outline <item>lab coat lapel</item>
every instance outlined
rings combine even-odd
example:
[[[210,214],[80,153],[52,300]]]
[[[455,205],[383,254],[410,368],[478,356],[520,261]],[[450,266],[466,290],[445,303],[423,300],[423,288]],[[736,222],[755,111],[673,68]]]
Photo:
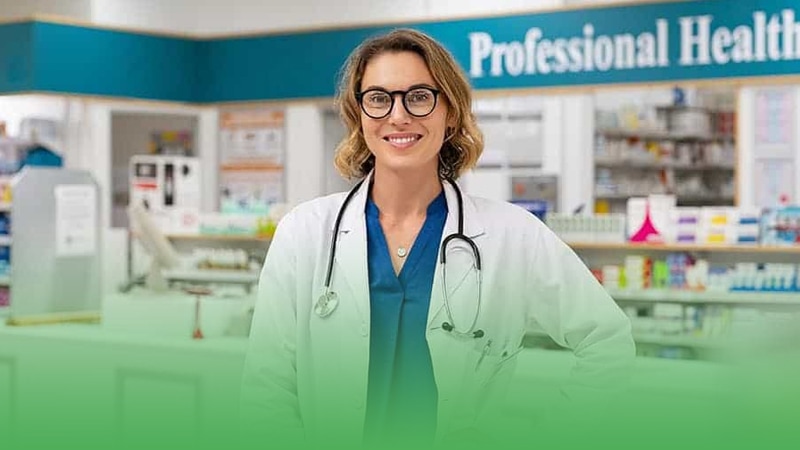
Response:
[[[372,174],[369,174],[347,206],[340,225],[333,277],[335,285],[337,277],[349,287],[348,298],[341,297],[341,301],[353,301],[363,324],[369,324],[369,293],[367,239],[365,209]]]
[[[443,185],[448,208],[448,214],[440,243],[431,295],[428,318],[428,329],[439,328],[443,320],[444,299],[442,279],[443,275],[441,260],[441,250],[444,239],[451,234],[458,233],[458,227],[459,213],[458,198],[454,187],[444,180]],[[468,238],[475,239],[486,234],[473,200],[465,195],[462,190],[463,204],[464,233]],[[451,251],[457,246],[462,245],[462,240],[451,241],[448,247],[448,261],[451,261]],[[451,278],[452,272],[458,270],[463,273],[467,267],[455,268],[448,263],[448,282]],[[448,285],[451,294],[458,285]],[[480,249],[480,243],[476,240],[476,244]]]

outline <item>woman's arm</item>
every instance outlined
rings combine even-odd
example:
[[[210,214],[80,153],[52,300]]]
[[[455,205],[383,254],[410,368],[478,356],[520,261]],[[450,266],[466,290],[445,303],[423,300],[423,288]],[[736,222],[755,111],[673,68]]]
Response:
[[[286,439],[294,441],[303,437],[303,428],[297,392],[296,351],[297,328],[296,305],[296,285],[298,240],[294,216],[291,212],[279,224],[272,240],[262,269],[244,369],[241,398],[241,418],[246,436],[267,438],[272,442]]]
[[[636,352],[629,319],[575,253],[547,227],[541,225],[534,240],[536,252],[530,278],[535,284],[530,291],[537,293],[532,306],[533,317],[546,332],[560,345],[572,349],[577,361],[564,393],[571,403],[603,402],[627,387]]]

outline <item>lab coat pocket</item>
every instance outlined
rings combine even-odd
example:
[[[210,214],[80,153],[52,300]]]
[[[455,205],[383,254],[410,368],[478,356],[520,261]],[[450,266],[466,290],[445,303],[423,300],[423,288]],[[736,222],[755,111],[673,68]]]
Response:
[[[458,417],[461,424],[474,424],[482,414],[494,402],[493,398],[497,393],[496,387],[503,382],[497,383],[497,375],[502,372],[505,366],[514,359],[510,350],[504,348],[491,339],[481,339],[470,345],[469,353],[463,366],[462,383],[458,398]]]
[[[522,348],[511,348],[508,346],[499,346],[491,339],[487,339],[481,346],[474,358],[471,358],[474,362],[472,378],[474,380],[472,384],[478,387],[484,386],[492,382],[496,375],[510,362],[514,359]]]

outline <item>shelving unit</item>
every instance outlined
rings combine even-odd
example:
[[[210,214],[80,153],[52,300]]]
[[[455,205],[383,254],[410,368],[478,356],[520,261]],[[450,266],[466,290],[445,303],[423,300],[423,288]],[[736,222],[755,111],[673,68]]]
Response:
[[[669,335],[653,333],[634,333],[634,338],[637,344],[689,348],[704,351],[723,351],[730,347],[730,343],[724,339],[699,337],[688,335]]]
[[[192,270],[184,269],[177,269],[164,271],[164,275],[168,280],[177,281],[203,282],[237,284],[250,285],[257,283],[260,275],[260,271],[249,271],[201,269]]]
[[[730,206],[735,204],[736,140],[734,126],[735,112],[710,108],[679,106],[651,106],[657,119],[634,130],[604,123],[595,130],[594,168],[595,180],[594,193],[596,210],[604,212],[624,212],[627,198],[646,196],[650,194],[675,194],[679,206]]]
[[[11,269],[10,259],[12,243],[11,230],[11,213],[12,209],[11,190],[12,176],[8,175],[4,175],[0,177],[0,219],[5,223],[4,230],[0,232],[0,253],[4,262],[4,266],[0,272],[0,317],[5,317],[8,313],[8,309],[10,305]]]
[[[639,351],[648,356],[689,359],[715,360],[738,345],[736,340],[749,332],[754,323],[765,329],[772,320],[800,320],[800,292],[723,290],[653,289],[609,288],[607,293],[629,314],[644,322],[634,322],[634,337]],[[623,265],[626,255],[639,255],[663,260],[670,254],[686,252],[709,262],[709,266],[732,266],[739,262],[798,264],[800,260],[800,246],[769,246],[617,243],[613,242],[569,242],[569,246],[579,255],[589,268],[599,268],[606,264]]]
[[[637,169],[652,169],[656,170],[667,169],[694,171],[729,170],[734,170],[736,166],[726,163],[717,163],[695,164],[680,163],[668,161],[661,162],[653,161],[620,160],[605,158],[599,158],[595,160],[595,167],[607,167]]]
[[[800,246],[764,246],[722,245],[668,244],[634,243],[625,242],[621,243],[586,242],[571,242],[567,244],[574,250],[579,251],[589,250],[614,252],[625,251],[670,252],[703,252],[726,253],[751,254],[794,255],[800,258]]]
[[[0,134],[0,219],[3,223],[0,232],[0,266],[0,317],[7,317],[11,299],[11,268],[13,221],[11,217],[13,206],[12,183],[16,174],[21,170],[23,159],[21,150],[29,147],[34,143],[27,141],[10,137]]]
[[[261,262],[265,257],[271,238],[264,236],[249,235],[209,234],[167,234],[165,236],[179,254],[188,255],[195,249],[200,247],[212,249],[242,249],[246,251],[251,261],[255,260]],[[254,270],[183,268],[164,270],[163,275],[168,281],[178,283],[209,284],[230,284],[241,285],[250,291],[256,285],[260,276],[260,270]],[[129,263],[129,278],[134,279],[138,274],[133,273],[133,262],[132,259]]]
[[[252,235],[200,234],[171,234],[167,237],[179,252],[189,253],[196,247],[227,249],[243,249],[248,253],[250,260],[263,261],[271,240],[269,237]],[[244,286],[248,291],[252,291],[253,287],[257,285],[260,274],[260,270],[251,270],[187,269],[167,271],[165,275],[169,280],[177,282],[206,283],[215,284],[219,283],[228,284],[236,284]]]
[[[233,241],[242,242],[260,242],[269,243],[271,239],[265,236],[247,235],[228,235],[222,234],[218,235],[210,234],[169,234],[165,236],[170,240],[177,241],[181,240],[188,241],[214,241],[229,242]]]
[[[477,99],[474,106],[475,117],[484,135],[486,150],[478,163],[477,170],[488,169],[507,168],[515,174],[523,174],[541,169],[543,162],[544,141],[542,129],[544,111],[541,99],[535,96],[512,98],[490,98]]]
[[[744,305],[757,306],[780,305],[794,305],[800,307],[800,293],[724,291],[695,291],[658,289],[630,290],[620,289],[618,290],[609,290],[609,294],[617,301],[625,301],[659,303],[700,304]]]
[[[638,345],[650,345],[676,347],[682,347],[694,349],[718,351],[726,349],[729,345],[727,341],[717,338],[706,338],[697,336],[681,335],[669,335],[653,333],[633,333],[634,339]],[[549,340],[549,336],[544,332],[539,330],[529,331],[526,335],[527,339],[542,340]]]
[[[643,129],[641,130],[632,130],[620,128],[602,128],[597,131],[597,134],[612,138],[620,138],[625,139],[632,138],[637,139],[654,140],[690,141],[705,142],[722,141],[734,139],[733,135],[724,133],[703,134],[695,133],[682,133]]]

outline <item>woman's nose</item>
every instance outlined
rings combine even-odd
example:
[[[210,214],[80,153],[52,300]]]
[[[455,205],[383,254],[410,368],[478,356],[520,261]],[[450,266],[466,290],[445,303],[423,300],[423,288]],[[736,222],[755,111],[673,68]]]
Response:
[[[391,123],[407,123],[411,121],[411,116],[406,109],[403,100],[403,95],[399,94],[396,94],[394,103],[390,112],[389,118]]]

